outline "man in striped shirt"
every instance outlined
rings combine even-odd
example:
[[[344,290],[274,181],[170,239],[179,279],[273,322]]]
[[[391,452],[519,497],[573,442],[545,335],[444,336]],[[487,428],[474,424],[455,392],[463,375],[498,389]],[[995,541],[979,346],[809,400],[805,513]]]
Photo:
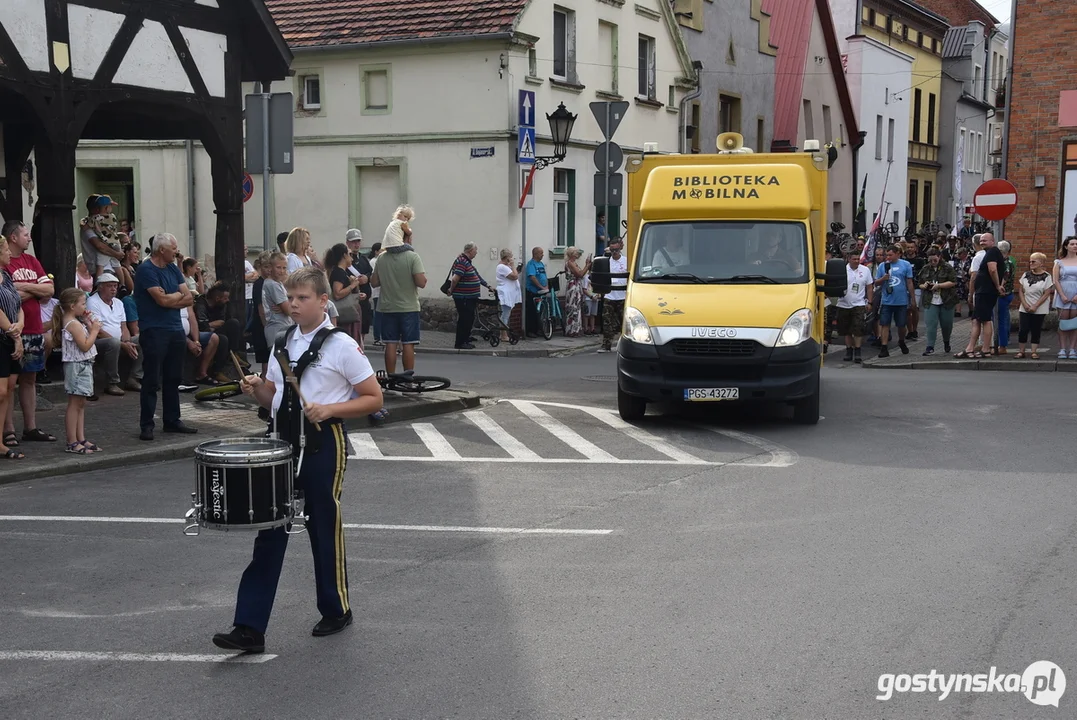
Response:
[[[490,288],[488,283],[479,275],[472,262],[477,254],[477,244],[467,242],[462,253],[456,259],[451,269],[450,292],[454,300],[458,313],[455,348],[460,349],[474,349],[471,333],[475,320],[477,304],[482,287]]]

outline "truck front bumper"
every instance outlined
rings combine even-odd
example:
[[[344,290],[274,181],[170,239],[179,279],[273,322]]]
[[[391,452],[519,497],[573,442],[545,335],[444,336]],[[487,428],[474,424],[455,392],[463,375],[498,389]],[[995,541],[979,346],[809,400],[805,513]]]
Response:
[[[673,343],[657,346],[633,343],[621,338],[618,348],[618,384],[621,391],[629,395],[645,398],[648,402],[675,402],[684,400],[684,390],[690,388],[739,388],[739,401],[760,402],[789,402],[809,397],[818,392],[822,347],[811,339],[792,348],[766,348],[756,342],[749,355],[743,345],[734,348],[740,353],[729,352],[731,346],[713,345],[702,349],[711,352],[700,352],[698,347],[686,348]]]

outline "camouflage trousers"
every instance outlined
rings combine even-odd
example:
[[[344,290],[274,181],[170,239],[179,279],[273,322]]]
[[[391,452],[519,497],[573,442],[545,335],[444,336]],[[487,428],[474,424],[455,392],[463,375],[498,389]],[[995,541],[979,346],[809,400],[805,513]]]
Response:
[[[611,350],[613,345],[621,333],[623,320],[624,300],[613,301],[608,299],[604,299],[602,305],[603,305],[602,316],[602,347],[607,350]]]

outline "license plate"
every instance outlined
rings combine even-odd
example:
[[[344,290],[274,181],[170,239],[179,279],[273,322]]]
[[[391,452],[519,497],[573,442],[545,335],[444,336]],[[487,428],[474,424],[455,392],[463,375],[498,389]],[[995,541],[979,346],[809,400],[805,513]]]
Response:
[[[735,400],[739,399],[739,388],[686,388],[684,391],[684,401],[712,401]]]

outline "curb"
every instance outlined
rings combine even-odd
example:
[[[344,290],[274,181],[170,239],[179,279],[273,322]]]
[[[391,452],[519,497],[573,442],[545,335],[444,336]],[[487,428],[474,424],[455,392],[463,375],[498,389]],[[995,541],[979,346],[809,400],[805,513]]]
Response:
[[[908,370],[951,370],[984,371],[1033,372],[1044,372],[1077,373],[1077,363],[1061,363],[1053,361],[1024,361],[986,360],[973,361],[909,362],[889,364],[867,363],[862,364],[864,368],[885,370],[893,369]]]
[[[53,465],[20,469],[16,472],[0,474],[0,485],[102,470],[122,466],[130,466],[189,458],[198,445],[215,437],[203,436],[199,438],[163,446],[149,444],[144,447],[112,454],[93,455],[87,458],[65,460]],[[434,394],[437,398],[411,397],[390,395],[386,404],[390,413],[384,423],[404,422],[479,407],[482,398],[475,392],[448,389]],[[234,428],[232,435],[256,434],[264,430],[265,425],[260,422],[255,422],[248,425]],[[374,425],[368,421],[358,421],[353,421],[350,431],[361,430]]]
[[[564,357],[596,350],[601,345],[597,344],[572,348],[556,349],[514,349],[510,346],[500,346],[486,350],[464,350],[452,348],[438,348],[416,349],[417,354],[478,356],[489,357],[545,358],[554,357]]]

